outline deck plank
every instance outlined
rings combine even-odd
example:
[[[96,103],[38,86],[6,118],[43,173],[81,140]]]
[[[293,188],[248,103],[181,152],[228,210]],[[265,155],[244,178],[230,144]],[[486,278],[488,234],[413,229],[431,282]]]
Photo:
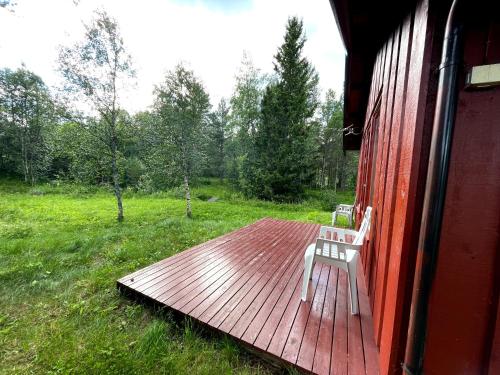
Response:
[[[360,317],[363,339],[363,345],[366,373],[368,375],[376,375],[379,373],[378,369],[379,357],[377,347],[370,344],[376,341],[375,339],[371,321],[372,317],[368,295],[367,295],[365,279],[363,275],[362,267],[358,267],[358,280]]]
[[[299,253],[298,248],[304,248],[301,239],[302,231],[300,231],[301,226],[298,226],[293,235],[281,243],[276,245],[281,249],[278,257],[264,270],[261,275],[255,274],[249,282],[234,295],[226,306],[218,312],[210,322],[210,324],[216,326],[223,332],[230,332],[234,324],[253,302],[256,307],[260,307],[255,303],[255,298],[259,292],[275,278],[283,272],[297,257]]]
[[[323,265],[318,286],[314,295],[305,327],[303,329],[303,334],[299,350],[297,350],[294,345],[285,347],[283,358],[291,362],[295,359],[298,366],[308,371],[312,370],[313,364],[319,333],[326,293],[328,284],[328,280],[331,266]],[[294,329],[289,337],[289,343],[293,338],[296,332],[297,342],[302,328],[295,322]]]
[[[270,270],[272,271],[277,263],[284,258],[291,255],[281,244],[286,241],[286,236],[280,235],[270,246],[265,249],[269,257],[262,257],[262,262],[258,263],[243,275],[220,296],[200,317],[201,320],[207,319],[210,325],[217,327],[231,310],[235,306],[230,301],[238,302],[238,295],[245,295],[253,285],[259,281],[262,276],[266,274]],[[291,233],[297,227],[294,222],[294,226],[290,226],[288,229]]]
[[[310,300],[303,304],[300,297],[302,286],[301,278],[298,278],[298,282],[295,286],[295,290],[277,327],[267,348],[268,352],[277,356],[281,357],[288,339],[290,332],[295,333],[293,330],[294,324],[297,322],[299,326],[297,330],[301,330],[302,326],[307,318],[308,312],[311,304]],[[321,270],[323,266],[318,263],[314,266],[313,277],[309,284],[309,295],[314,296],[320,277]],[[300,346],[300,342],[298,338],[299,334],[298,333],[292,337],[294,338],[290,345]],[[259,348],[262,341],[257,340],[255,344]]]
[[[203,263],[191,268],[183,267],[177,273],[177,278],[173,277],[176,283],[172,283],[168,278],[171,275],[163,274],[157,278],[161,280],[160,287],[156,287],[153,291],[148,291],[148,294],[155,298],[165,299],[168,291],[174,286],[177,291],[182,290],[186,285],[190,285],[196,279],[207,279],[207,275],[230,266],[228,263],[233,262],[245,253],[241,250],[252,248],[254,244],[254,240],[252,236],[252,231],[244,236],[238,236],[232,243],[231,249],[223,248],[216,254],[212,254],[210,257],[202,259]],[[229,257],[229,252],[234,255]],[[186,260],[186,265],[189,263]]]
[[[338,269],[334,267],[331,267],[328,281],[321,322],[316,349],[314,355],[313,367],[312,372],[322,375],[330,373],[330,363],[334,328],[335,310],[335,306],[337,295]]]
[[[265,237],[260,237],[254,244],[253,248],[247,249],[253,251],[255,255],[253,259],[241,268],[237,270],[231,277],[222,279],[222,283],[216,285],[216,288],[208,295],[204,295],[202,300],[194,307],[190,309],[183,307],[181,311],[189,312],[190,315],[204,322],[208,322],[213,315],[217,312],[227,298],[228,298],[245,282],[253,273],[258,271],[272,256],[272,253],[265,251]],[[282,229],[280,232],[276,232],[276,236],[282,236],[286,231],[292,229],[289,224],[286,229]]]
[[[363,349],[361,329],[361,324],[359,316],[352,315],[350,309],[350,300],[348,296],[348,307],[347,311],[348,321],[348,373],[354,375],[360,375],[365,374],[365,370]]]
[[[259,313],[264,316],[268,316],[273,306],[274,302],[277,298],[273,298],[273,295],[281,294],[287,283],[292,275],[303,262],[303,255],[300,249],[305,249],[311,240],[310,238],[315,229],[313,226],[309,226],[308,231],[300,233],[302,236],[296,243],[296,245],[291,247],[291,250],[299,249],[299,251],[295,251],[295,256],[290,264],[284,264],[280,271],[274,273],[271,279],[259,291],[257,286],[258,294],[252,302],[240,316],[234,321],[240,311],[235,311],[232,318],[227,319],[224,323],[224,330],[231,328],[229,332],[233,336],[240,338],[244,334],[251,323]]]
[[[308,302],[302,302],[300,298],[302,284],[304,248],[315,240],[320,225],[271,219],[262,219],[253,224],[211,240],[125,276],[117,281],[118,287],[138,296],[144,296],[166,307],[199,321],[216,330],[236,338],[273,358],[299,370],[320,374],[378,374],[378,350],[375,343],[369,302],[362,272],[358,276],[360,316],[350,315],[347,276],[345,272],[319,263],[315,265],[309,287]]]
[[[264,218],[252,224],[213,239],[170,257],[164,259],[151,265],[134,272],[118,280],[118,283],[125,286],[133,286],[134,283],[159,271],[169,270],[172,265],[183,262],[187,258],[195,256],[204,255],[205,252],[200,250],[224,244],[236,238],[241,237],[249,232],[254,232],[271,221],[269,218]]]
[[[347,272],[339,272],[337,291],[337,296],[335,310],[334,332],[333,337],[331,359],[331,366],[330,373],[333,375],[342,375],[348,373],[348,349],[347,344],[348,340],[347,335],[347,319],[348,309]]]

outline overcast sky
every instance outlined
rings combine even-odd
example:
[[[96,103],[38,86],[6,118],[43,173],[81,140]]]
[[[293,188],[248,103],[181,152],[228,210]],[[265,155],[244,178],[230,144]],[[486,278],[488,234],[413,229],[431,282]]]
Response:
[[[57,46],[63,44],[70,44],[83,36],[82,22],[87,22],[96,8],[104,9],[118,21],[127,48],[132,57],[137,74],[136,85],[122,100],[123,107],[131,112],[144,109],[152,103],[152,91],[155,84],[161,82],[165,72],[181,61],[185,62],[203,82],[211,97],[212,104],[216,104],[221,97],[230,98],[235,78],[245,50],[256,66],[264,72],[271,72],[273,57],[282,42],[287,18],[295,15],[303,18],[307,39],[305,53],[320,74],[320,85],[323,90],[331,88],[340,93],[343,87],[345,53],[328,0],[138,0],[16,0],[17,4],[12,12],[0,7],[0,67],[18,67],[22,63],[42,77],[49,86],[58,86],[62,80],[56,70]]]

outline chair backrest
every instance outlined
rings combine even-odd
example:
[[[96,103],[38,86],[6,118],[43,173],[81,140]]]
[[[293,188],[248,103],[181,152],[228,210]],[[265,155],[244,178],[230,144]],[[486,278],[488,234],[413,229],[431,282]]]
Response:
[[[352,205],[342,204],[338,204],[336,208],[336,212],[339,214],[351,214],[353,210],[353,206]]]
[[[369,230],[371,219],[371,213],[372,207],[368,206],[365,210],[364,216],[359,229],[355,238],[353,241],[354,246],[355,245],[360,245],[362,244],[368,230]]]
[[[339,247],[335,244],[330,242],[323,238],[318,238],[316,241],[315,250],[316,254],[324,257],[346,262],[347,261],[347,257],[345,249]]]

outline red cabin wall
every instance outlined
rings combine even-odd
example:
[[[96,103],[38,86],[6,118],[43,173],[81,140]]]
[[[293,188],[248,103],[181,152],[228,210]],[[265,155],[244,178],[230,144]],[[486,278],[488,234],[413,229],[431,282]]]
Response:
[[[459,96],[453,139],[441,238],[436,270],[428,312],[428,324],[425,348],[424,373],[430,374],[500,374],[498,300],[500,268],[500,87],[470,90],[464,90],[465,68],[459,80],[462,85]],[[500,63],[500,13],[487,10],[482,13],[475,13],[481,7],[476,7],[468,14],[464,30],[464,60],[466,69],[479,65]]]
[[[357,192],[357,222],[359,222],[367,205],[373,206],[370,240],[363,250],[362,259],[373,315],[375,336],[380,352],[380,369],[382,374],[400,373],[404,356],[427,167],[441,49],[446,18],[451,2],[431,2],[422,0],[381,47],[375,60],[361,148]],[[425,374],[500,373],[500,314],[498,310],[500,278],[500,88],[468,92],[462,88],[459,94],[459,107],[456,121],[438,261],[429,308],[424,363]],[[500,23],[490,19],[500,14],[491,10],[481,14],[469,13],[465,34],[464,56],[466,67],[500,62]],[[463,72],[461,82],[466,80]]]
[[[417,244],[424,185],[419,182],[425,175],[432,117],[428,110],[429,91],[433,86],[433,77],[430,73],[433,54],[432,45],[433,31],[427,1],[421,1],[394,32],[380,50],[375,61],[360,157],[357,197],[359,207],[358,223],[367,205],[373,205],[373,218],[369,243],[364,247],[362,258],[373,313],[375,337],[380,350],[380,368],[382,374],[400,373],[404,354],[411,290],[408,286],[413,282],[413,268]],[[375,176],[373,184],[368,180],[372,172]]]

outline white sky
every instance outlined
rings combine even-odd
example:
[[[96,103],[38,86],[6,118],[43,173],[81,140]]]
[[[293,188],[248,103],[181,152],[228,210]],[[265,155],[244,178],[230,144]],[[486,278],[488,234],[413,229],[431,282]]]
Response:
[[[122,101],[123,107],[131,112],[141,111],[151,104],[153,99],[152,92],[154,85],[162,81],[165,72],[181,61],[186,63],[204,83],[214,105],[223,97],[229,98],[233,90],[234,80],[242,59],[243,51],[247,51],[255,66],[265,72],[272,72],[273,57],[282,42],[287,18],[294,15],[303,19],[308,40],[304,52],[316,68],[320,76],[320,85],[323,90],[331,88],[340,93],[343,88],[345,51],[328,0],[145,0],[141,1],[121,0],[16,0],[17,4],[12,13],[0,7],[0,67],[16,68],[22,63],[44,79],[49,86],[57,86],[62,81],[56,69],[57,47],[62,44],[71,44],[83,36],[82,22],[87,22],[95,8],[104,9],[119,22],[126,47],[132,56],[137,75],[135,87],[127,92]]]

